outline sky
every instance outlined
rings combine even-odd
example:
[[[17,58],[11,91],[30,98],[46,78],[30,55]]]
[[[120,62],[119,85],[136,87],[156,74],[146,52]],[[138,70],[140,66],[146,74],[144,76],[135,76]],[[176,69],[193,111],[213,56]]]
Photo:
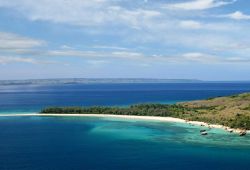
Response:
[[[0,79],[35,79],[58,78],[153,78],[176,79],[223,80],[250,80],[250,0],[244,0],[41,0],[37,1],[31,0],[0,0]]]

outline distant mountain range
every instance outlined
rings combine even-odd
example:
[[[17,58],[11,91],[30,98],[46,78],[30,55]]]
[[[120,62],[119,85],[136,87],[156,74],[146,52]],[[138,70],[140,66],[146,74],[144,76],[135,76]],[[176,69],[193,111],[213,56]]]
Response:
[[[200,80],[190,79],[153,79],[133,78],[106,78],[100,79],[96,78],[70,78],[68,79],[40,79],[20,80],[0,80],[0,85],[47,85],[52,84],[50,85],[59,84],[92,84],[101,83],[105,84],[114,83],[195,83],[204,82]]]

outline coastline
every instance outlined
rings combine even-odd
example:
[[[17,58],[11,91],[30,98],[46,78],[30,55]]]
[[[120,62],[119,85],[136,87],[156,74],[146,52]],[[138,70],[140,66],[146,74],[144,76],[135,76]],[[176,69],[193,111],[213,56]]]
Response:
[[[91,117],[110,118],[117,118],[135,120],[144,120],[155,121],[166,122],[181,123],[185,123],[194,126],[199,126],[209,128],[222,129],[229,132],[234,133],[240,133],[245,130],[239,129],[235,129],[225,126],[221,125],[211,124],[205,122],[193,121],[188,121],[183,119],[171,117],[166,117],[148,116],[144,116],[124,115],[119,115],[99,114],[52,114],[30,113],[21,113],[19,114],[0,114],[0,117],[17,117],[22,116],[20,117],[29,116],[49,117]],[[250,133],[250,130],[248,130],[247,133]]]

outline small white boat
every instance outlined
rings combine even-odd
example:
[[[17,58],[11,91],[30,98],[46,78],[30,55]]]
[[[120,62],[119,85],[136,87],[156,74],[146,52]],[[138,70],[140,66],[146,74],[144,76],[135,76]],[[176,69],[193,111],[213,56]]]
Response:
[[[200,135],[205,135],[209,134],[205,131],[200,133],[202,134]]]

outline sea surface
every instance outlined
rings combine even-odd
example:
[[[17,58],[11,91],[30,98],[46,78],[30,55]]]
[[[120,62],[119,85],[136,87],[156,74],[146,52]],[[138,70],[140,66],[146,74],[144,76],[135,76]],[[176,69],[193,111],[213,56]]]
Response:
[[[24,117],[19,116],[15,117],[0,117],[0,170],[5,169],[49,170],[58,169],[108,170],[159,169],[223,169],[227,170],[250,169],[250,136],[240,137],[235,134],[231,134],[219,129],[212,129],[207,136],[201,136],[199,132],[201,127],[178,123],[170,123],[155,121],[129,120],[110,118],[60,117]],[[126,107],[131,104],[146,103],[172,103],[221,96],[225,96],[245,92],[250,92],[250,83],[198,83],[176,84],[104,84],[70,85],[37,86],[29,85],[0,86],[0,113],[25,113],[38,112],[43,108],[49,106],[117,106]]]

